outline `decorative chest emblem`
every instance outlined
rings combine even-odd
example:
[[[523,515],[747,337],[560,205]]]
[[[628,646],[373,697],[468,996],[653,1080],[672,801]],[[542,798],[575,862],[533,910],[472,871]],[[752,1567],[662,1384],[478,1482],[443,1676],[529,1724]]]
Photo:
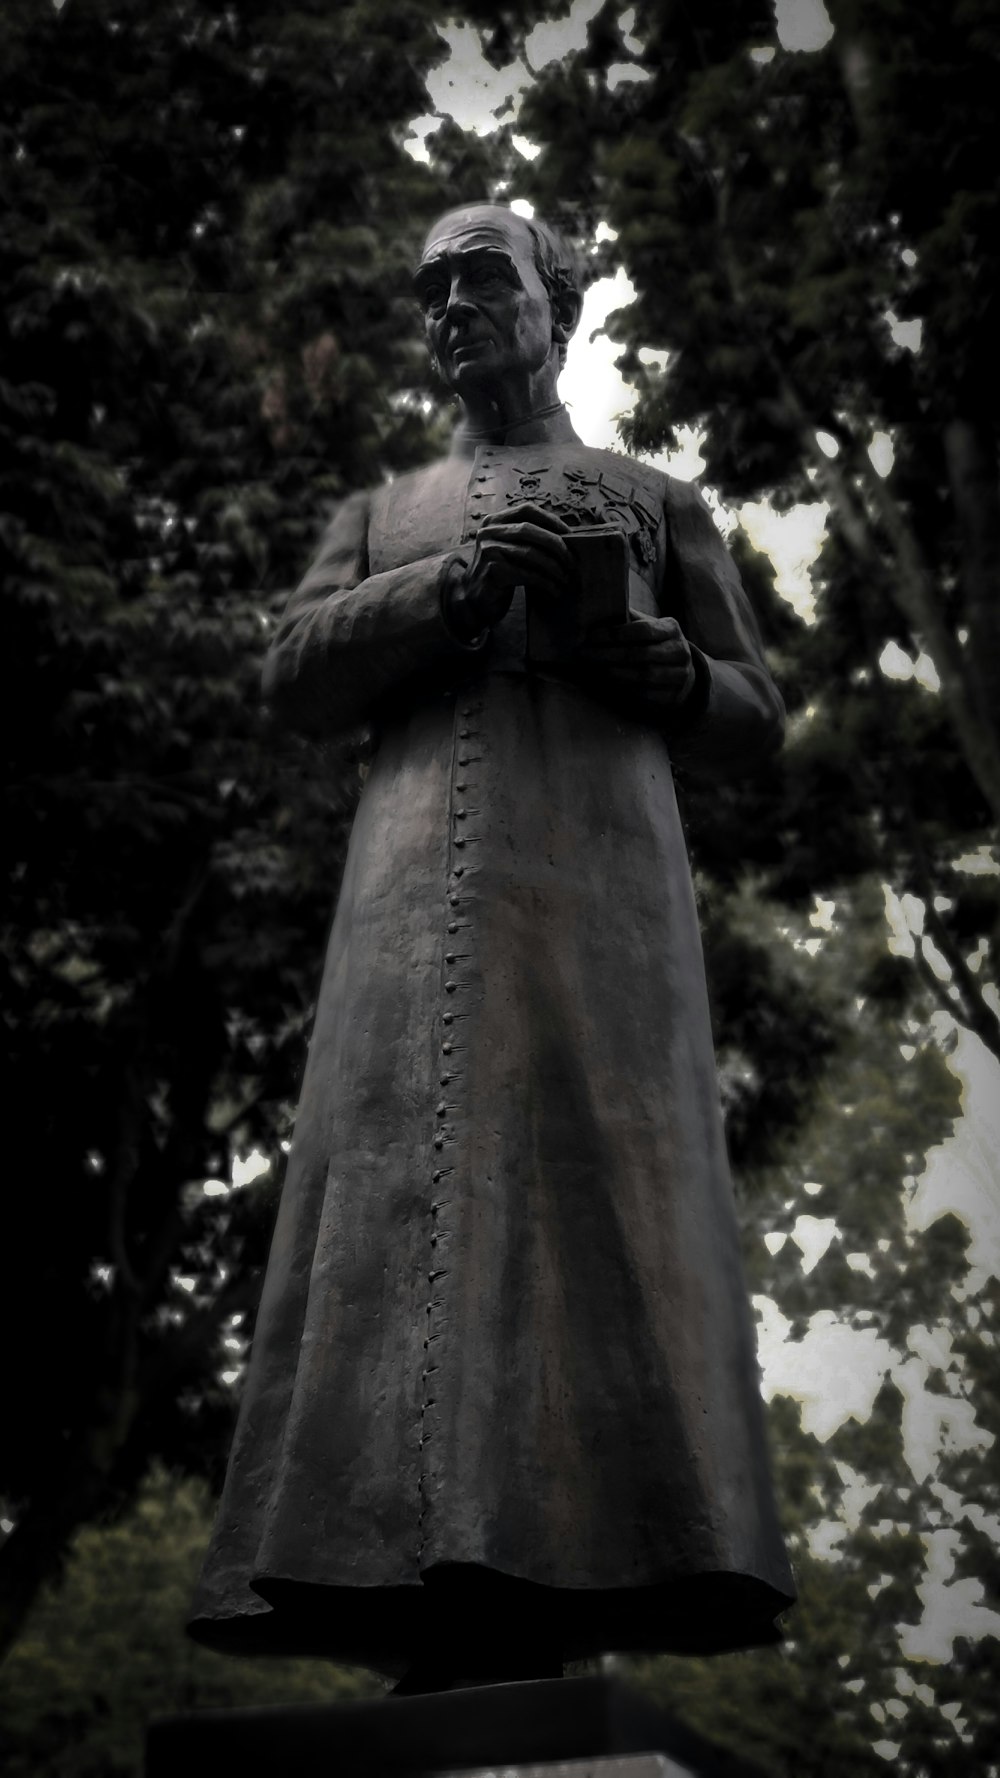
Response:
[[[554,512],[574,527],[617,526],[628,536],[631,550],[641,568],[648,568],[655,559],[656,539],[660,516],[659,511],[648,498],[625,478],[612,480],[601,470],[594,474],[570,465],[541,465],[527,467],[511,464],[505,477],[504,498],[509,506],[529,499],[544,509]]]

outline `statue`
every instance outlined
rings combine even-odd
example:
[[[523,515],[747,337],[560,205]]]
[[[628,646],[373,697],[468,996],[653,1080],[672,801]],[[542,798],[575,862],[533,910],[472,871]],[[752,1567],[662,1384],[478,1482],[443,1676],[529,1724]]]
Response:
[[[343,502],[279,628],[265,670],[266,691],[285,720],[318,737],[373,720],[381,737],[355,819],[229,1474],[191,1628],[218,1648],[323,1655],[373,1666],[412,1690],[561,1673],[564,1661],[612,1650],[718,1651],[768,1642],[794,1590],[772,1503],[756,1368],[722,1131],[698,927],[669,762],[704,773],[737,771],[779,743],[783,712],[738,575],[698,492],[640,463],[580,444],[555,385],[582,300],[570,258],[549,229],[485,204],[448,213],[431,231],[414,279],[432,352],[462,411],[450,457]]]

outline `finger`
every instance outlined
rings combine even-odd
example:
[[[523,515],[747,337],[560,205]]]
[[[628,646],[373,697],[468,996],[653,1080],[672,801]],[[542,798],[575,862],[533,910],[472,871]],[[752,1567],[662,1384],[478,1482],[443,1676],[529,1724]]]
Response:
[[[590,659],[610,665],[622,664],[642,673],[657,670],[661,666],[669,670],[683,669],[687,671],[690,656],[686,644],[669,642],[642,646],[637,648],[615,644],[595,644],[589,637],[582,646],[580,652]]]
[[[479,538],[508,545],[530,544],[538,548],[546,549],[559,559],[568,563],[570,559],[569,551],[560,534],[531,521],[521,520],[512,522],[506,519],[500,520],[489,519],[481,526],[478,534]]]
[[[560,561],[544,550],[529,546],[492,548],[488,543],[482,549],[480,571],[493,581],[508,585],[552,586],[563,590],[569,586],[569,563]]]
[[[588,627],[586,640],[589,646],[600,652],[626,654],[643,658],[660,654],[671,657],[686,656],[689,652],[689,645],[684,637],[658,634],[633,637],[630,626]]]
[[[515,540],[488,536],[479,538],[478,559],[489,565],[490,572],[524,578],[523,570],[555,579],[562,585],[569,585],[572,573],[572,561],[567,552],[554,547],[557,540],[553,538],[545,539],[544,534],[536,534]]]
[[[617,667],[608,671],[605,676],[611,682],[622,685],[631,685],[657,690],[664,688],[674,688],[686,686],[689,681],[689,675],[681,671],[663,672],[651,674],[633,668]]]
[[[548,536],[544,533],[525,530],[524,534],[499,536],[488,533],[480,534],[478,541],[478,553],[492,560],[508,559],[514,561],[530,556],[551,562],[568,571],[571,565],[571,559],[568,552],[554,536]]]
[[[669,659],[656,660],[645,654],[634,654],[610,658],[605,654],[596,655],[581,647],[577,656],[589,668],[610,679],[627,679],[650,684],[687,683],[693,672],[687,659]]]
[[[487,523],[515,521],[519,522],[526,521],[531,522],[553,533],[562,533],[570,531],[573,527],[555,512],[529,501],[521,501],[513,504],[502,513],[490,518]]]
[[[591,626],[588,632],[588,639],[601,646],[618,646],[632,648],[646,647],[664,643],[686,645],[678,624],[673,618],[654,618],[637,615],[622,623],[599,622]]]

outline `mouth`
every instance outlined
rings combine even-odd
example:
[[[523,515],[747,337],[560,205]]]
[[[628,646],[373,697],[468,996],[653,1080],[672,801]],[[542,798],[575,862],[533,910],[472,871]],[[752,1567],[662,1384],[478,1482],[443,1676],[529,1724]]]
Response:
[[[489,347],[490,342],[485,336],[476,339],[459,341],[449,347],[448,353],[453,363],[457,363],[467,356],[474,356],[485,348]]]

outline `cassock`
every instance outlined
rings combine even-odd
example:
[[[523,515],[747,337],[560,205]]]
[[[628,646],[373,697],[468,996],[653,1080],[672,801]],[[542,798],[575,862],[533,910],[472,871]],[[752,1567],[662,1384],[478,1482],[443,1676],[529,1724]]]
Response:
[[[379,738],[353,827],[228,1477],[195,1608],[192,1633],[220,1648],[321,1654],[398,1673],[431,1638],[458,1634],[509,1602],[555,1637],[566,1659],[617,1649],[719,1650],[766,1642],[794,1592],[771,1493],[754,1349],[720,1111],[698,925],[670,763],[701,773],[739,772],[781,738],[782,708],[738,574],[699,493],[621,455],[583,447],[562,413],[345,500],[277,631],[265,676],[281,716],[317,737],[374,722]],[[631,716],[567,665],[526,659],[524,594],[486,640],[467,647],[449,631],[441,592],[484,520],[528,499],[581,529],[613,525],[627,538],[631,610],[675,615],[694,650],[698,684],[691,701],[664,728]]]

